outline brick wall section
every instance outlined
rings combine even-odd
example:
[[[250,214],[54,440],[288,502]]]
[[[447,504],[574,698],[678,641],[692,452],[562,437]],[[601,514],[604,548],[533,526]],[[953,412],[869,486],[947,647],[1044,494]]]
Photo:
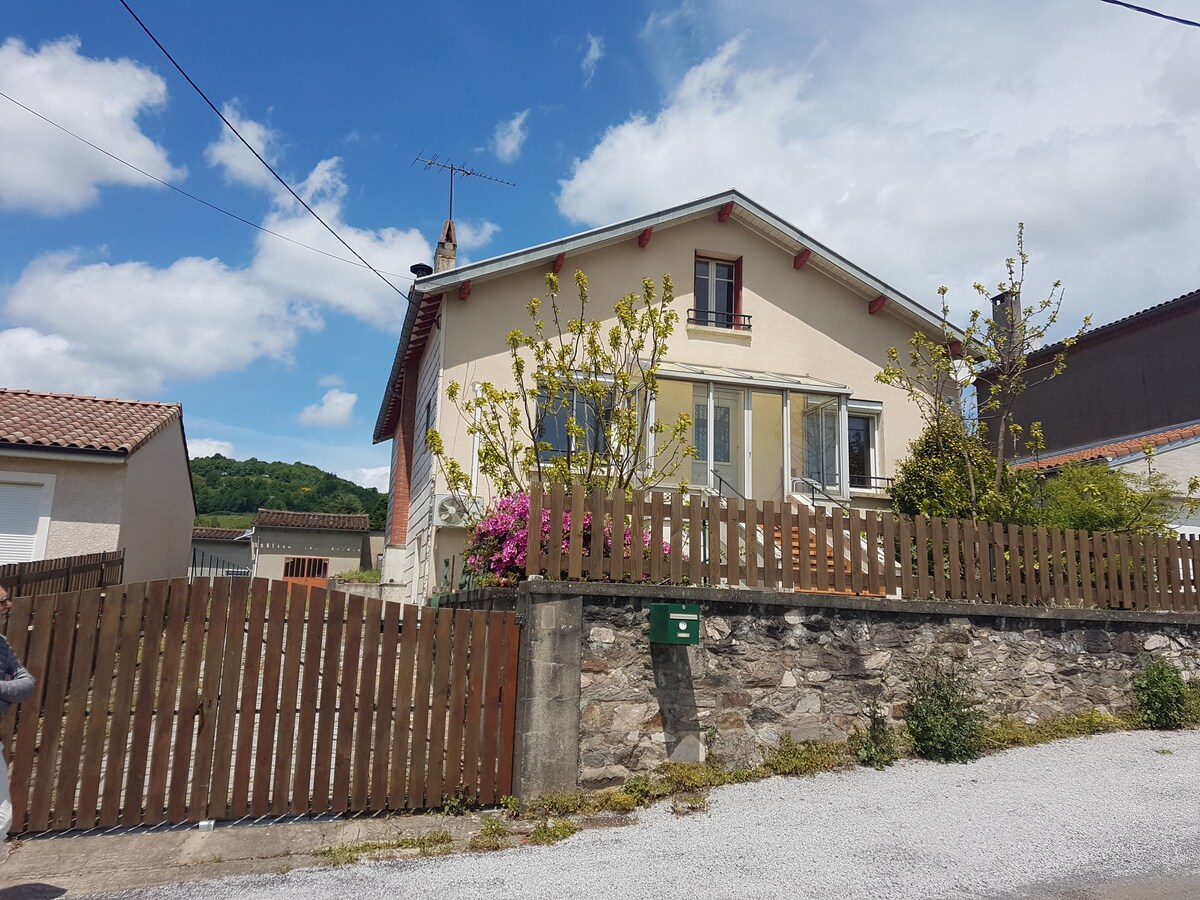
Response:
[[[408,518],[410,503],[410,475],[412,458],[418,373],[418,365],[414,363],[406,367],[401,398],[401,412],[398,425],[393,438],[397,446],[396,453],[395,480],[391,487],[393,492],[393,506],[391,520],[391,530],[387,541],[392,545],[403,545],[407,542]]]
[[[1009,616],[975,605],[841,601],[826,607],[819,598],[765,603],[707,602],[703,614],[699,647],[649,645],[648,597],[585,596],[583,607],[580,710],[580,784],[588,788],[617,784],[632,774],[648,772],[667,759],[700,760],[713,751],[726,763],[753,763],[786,732],[797,739],[842,739],[860,720],[864,701],[879,694],[894,718],[901,716],[912,668],[929,653],[942,653],[975,668],[987,698],[987,710],[1028,720],[1095,707],[1118,712],[1128,707],[1131,676],[1146,653],[1161,654],[1183,669],[1185,678],[1200,677],[1200,616],[1176,616],[1170,624],[1147,614],[1013,609]]]

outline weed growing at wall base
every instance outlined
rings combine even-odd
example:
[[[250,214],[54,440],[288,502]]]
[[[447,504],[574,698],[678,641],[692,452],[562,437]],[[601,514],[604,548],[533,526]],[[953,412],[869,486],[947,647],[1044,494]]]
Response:
[[[911,687],[912,694],[905,717],[913,752],[918,756],[940,762],[966,762],[978,758],[984,751],[984,715],[979,706],[978,689],[974,679],[952,660],[932,657],[925,660],[914,674]]]
[[[1200,726],[1200,689],[1185,683],[1179,670],[1167,660],[1155,657],[1133,676],[1134,711],[1138,724],[1147,728],[1168,730]]]

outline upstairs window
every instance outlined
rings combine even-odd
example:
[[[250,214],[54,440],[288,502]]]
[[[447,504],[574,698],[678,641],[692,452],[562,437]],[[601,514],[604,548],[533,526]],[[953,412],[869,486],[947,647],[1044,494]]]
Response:
[[[688,324],[744,330],[750,329],[750,316],[741,314],[741,260],[727,261],[698,257],[695,261],[695,285],[694,308],[689,311]]]

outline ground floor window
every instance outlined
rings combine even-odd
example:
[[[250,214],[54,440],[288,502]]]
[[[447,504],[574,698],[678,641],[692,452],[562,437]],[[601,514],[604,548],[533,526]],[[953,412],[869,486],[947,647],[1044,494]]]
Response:
[[[329,558],[305,557],[285,558],[283,575],[285,579],[327,579]]]
[[[751,497],[757,500],[778,500],[791,491],[844,497],[850,486],[842,471],[855,469],[844,460],[851,431],[846,423],[847,401],[846,395],[660,378],[654,416],[661,423],[673,423],[681,413],[689,414],[693,426],[686,438],[696,449],[696,456],[678,477],[696,487],[706,487],[727,496]]]
[[[861,415],[848,415],[848,441],[850,488],[855,489],[873,489],[875,485],[875,464],[874,417]]]

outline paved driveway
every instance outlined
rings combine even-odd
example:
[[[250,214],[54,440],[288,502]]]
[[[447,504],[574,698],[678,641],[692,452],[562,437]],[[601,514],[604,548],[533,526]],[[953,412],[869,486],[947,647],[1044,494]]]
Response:
[[[1138,733],[1096,737],[1007,752],[964,766],[906,762],[884,772],[861,770],[806,779],[778,779],[716,791],[708,813],[679,818],[663,807],[640,814],[637,825],[586,831],[558,846],[390,863],[375,863],[120,893],[126,900],[225,900],[290,896],[317,898],[545,898],[812,898],[1059,898],[1073,900],[1125,900],[1200,896],[1200,733]]]

